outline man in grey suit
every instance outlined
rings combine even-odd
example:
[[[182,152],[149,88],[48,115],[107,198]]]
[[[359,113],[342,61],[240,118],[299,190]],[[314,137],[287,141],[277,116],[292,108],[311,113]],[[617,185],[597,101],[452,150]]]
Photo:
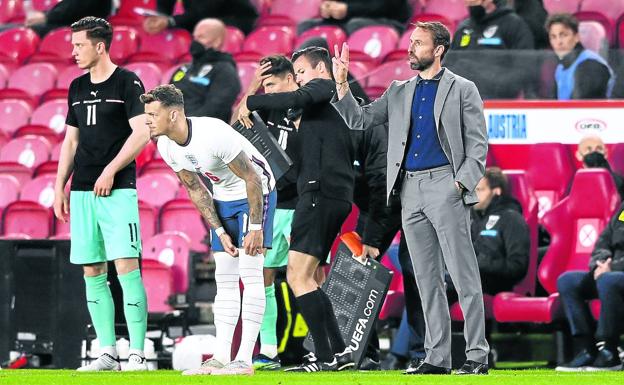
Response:
[[[474,83],[441,66],[441,62],[450,45],[450,33],[445,26],[436,22],[426,23],[418,22],[410,38],[409,57],[411,68],[421,73],[407,81],[394,81],[380,98],[371,104],[361,107],[352,96],[346,79],[349,59],[348,46],[344,44],[340,53],[337,46],[333,63],[337,94],[331,102],[352,130],[361,130],[385,123],[389,123],[389,134],[387,158],[387,199],[392,194],[400,194],[402,206],[402,223],[413,264],[426,322],[425,350],[426,358],[420,365],[406,370],[407,374],[449,374],[451,366],[451,324],[444,284],[444,271],[445,265],[455,285],[465,319],[466,361],[457,374],[486,374],[488,370],[487,359],[489,348],[485,335],[483,298],[478,266],[470,236],[469,206],[479,202],[474,189],[484,173],[487,148],[487,137],[482,101]]]

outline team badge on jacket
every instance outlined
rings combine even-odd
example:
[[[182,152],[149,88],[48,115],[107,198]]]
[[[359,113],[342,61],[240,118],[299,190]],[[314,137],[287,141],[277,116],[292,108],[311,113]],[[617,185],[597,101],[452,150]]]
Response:
[[[487,230],[492,229],[496,224],[500,218],[500,216],[498,215],[490,215],[487,222],[485,227],[486,227]]]

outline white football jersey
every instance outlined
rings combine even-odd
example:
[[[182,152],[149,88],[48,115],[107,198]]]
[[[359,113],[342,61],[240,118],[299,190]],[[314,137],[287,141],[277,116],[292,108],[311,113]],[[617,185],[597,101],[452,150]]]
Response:
[[[235,175],[229,168],[228,164],[233,161],[243,150],[248,157],[261,178],[263,189],[265,195],[272,191],[275,185],[275,179],[267,161],[251,143],[227,124],[219,119],[207,117],[189,117],[189,137],[185,145],[180,145],[165,136],[159,136],[157,144],[158,150],[165,162],[176,172],[183,170],[200,173],[208,177],[213,182],[213,195],[215,200],[226,201],[238,200],[247,198],[246,187],[244,180]]]

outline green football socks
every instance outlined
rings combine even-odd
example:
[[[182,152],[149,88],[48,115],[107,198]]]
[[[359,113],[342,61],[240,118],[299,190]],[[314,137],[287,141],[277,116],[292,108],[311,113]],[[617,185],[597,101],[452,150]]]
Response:
[[[124,275],[117,275],[122,288],[123,295],[124,311],[129,335],[130,345],[130,349],[134,349],[143,351],[147,325],[147,302],[145,290],[139,268]]]
[[[266,303],[265,311],[260,331],[261,353],[266,355],[271,358],[274,358],[277,354],[277,344],[276,325],[278,313],[275,291],[275,285],[270,285],[272,286],[265,287]]]
[[[84,276],[86,287],[86,295],[88,310],[99,341],[100,347],[114,347],[116,343],[114,317],[115,319],[115,312],[113,300],[110,289],[107,282],[107,274],[105,273],[100,275],[91,277]]]

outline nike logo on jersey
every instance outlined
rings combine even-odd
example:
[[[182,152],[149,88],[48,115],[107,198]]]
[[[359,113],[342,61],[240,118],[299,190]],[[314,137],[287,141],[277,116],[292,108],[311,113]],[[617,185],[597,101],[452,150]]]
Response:
[[[98,303],[99,305],[99,299],[95,300],[92,301],[88,300],[87,299],[87,303],[92,303],[97,305]]]
[[[125,305],[129,306],[133,306],[138,308],[140,303],[141,303],[140,301],[133,304],[134,303],[128,303]]]
[[[100,91],[98,90],[94,91],[91,91],[90,94],[94,96],[92,97],[97,97],[97,93]]]

